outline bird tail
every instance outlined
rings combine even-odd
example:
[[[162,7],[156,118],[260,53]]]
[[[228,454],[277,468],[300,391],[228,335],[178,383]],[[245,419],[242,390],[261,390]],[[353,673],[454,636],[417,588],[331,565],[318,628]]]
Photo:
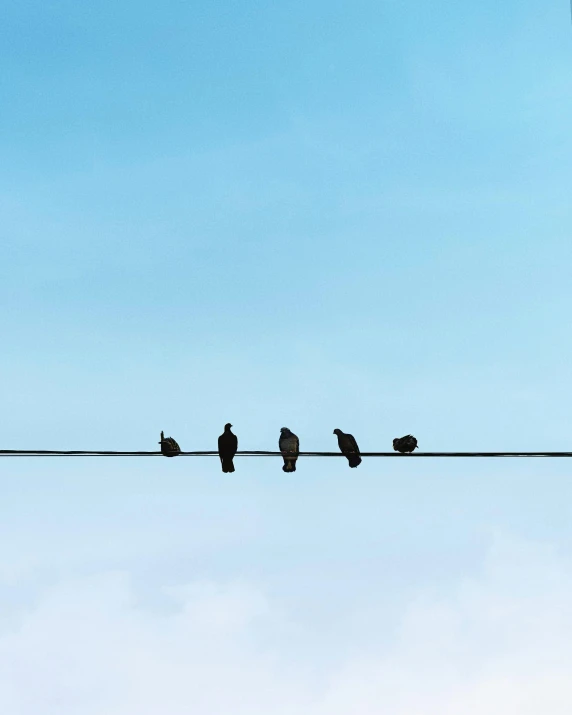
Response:
[[[232,457],[225,457],[221,459],[222,471],[225,473],[231,473],[235,471],[235,470]]]
[[[353,468],[357,467],[361,462],[362,461],[360,456],[358,455],[349,455],[348,458],[349,465],[352,469]]]
[[[296,464],[295,460],[286,460],[285,458],[284,463],[285,461],[283,468],[282,468],[284,472],[295,472],[296,470]]]

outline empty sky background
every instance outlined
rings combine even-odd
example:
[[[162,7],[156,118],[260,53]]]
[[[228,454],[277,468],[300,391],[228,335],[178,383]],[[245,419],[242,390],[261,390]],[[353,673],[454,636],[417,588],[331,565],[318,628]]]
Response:
[[[280,426],[291,427],[307,450],[336,450],[335,427],[354,433],[363,451],[390,449],[393,437],[413,432],[423,450],[568,450],[572,448],[571,291],[572,31],[568,3],[542,0],[283,2],[5,0],[0,10],[0,288],[2,447],[32,449],[156,449],[161,428],[185,449],[214,449],[225,421],[232,421],[243,449],[276,449]],[[295,475],[284,475],[279,459],[236,459],[237,473],[223,476],[217,459],[8,459],[0,461],[0,710],[10,715],[459,715],[531,715],[569,713],[572,705],[572,462],[544,460],[367,460],[351,472],[344,460],[300,460]]]

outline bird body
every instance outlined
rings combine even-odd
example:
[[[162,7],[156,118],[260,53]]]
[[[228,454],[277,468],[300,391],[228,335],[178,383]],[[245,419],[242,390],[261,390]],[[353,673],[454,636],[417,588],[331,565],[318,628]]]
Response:
[[[181,451],[179,446],[175,439],[171,437],[165,438],[163,430],[161,432],[161,439],[159,443],[161,448],[161,452],[163,456],[170,457],[178,456]]]
[[[411,453],[418,447],[417,440],[414,436],[410,435],[405,436],[400,438],[395,438],[393,441],[393,449],[401,453]]]
[[[337,435],[339,447],[341,451],[347,458],[350,467],[353,468],[357,467],[362,461],[360,455],[359,448],[355,439],[350,433],[345,433],[339,429],[335,429],[333,433]]]
[[[279,448],[283,456],[284,461],[283,470],[285,472],[292,472],[296,471],[296,461],[298,457],[299,449],[299,438],[287,428],[280,429]]]
[[[235,471],[233,459],[237,451],[238,443],[237,436],[232,433],[231,429],[232,425],[228,422],[225,426],[223,434],[218,437],[218,450],[223,473],[231,473]]]

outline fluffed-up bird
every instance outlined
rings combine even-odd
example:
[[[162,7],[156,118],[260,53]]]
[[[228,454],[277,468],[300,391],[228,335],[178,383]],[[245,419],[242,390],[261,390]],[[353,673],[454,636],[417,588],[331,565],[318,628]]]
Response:
[[[299,449],[299,438],[286,427],[280,429],[279,448],[284,458],[283,472],[292,472],[296,471],[296,461],[298,457]]]
[[[339,429],[335,429],[332,433],[337,435],[338,443],[340,450],[347,458],[350,467],[353,468],[357,467],[362,461],[360,455],[359,448],[353,435],[346,433]]]
[[[235,471],[233,459],[237,451],[238,443],[237,436],[232,433],[231,429],[232,425],[228,422],[224,428],[224,433],[218,437],[218,450],[223,473],[230,473]]]
[[[171,437],[165,438],[163,430],[161,433],[161,439],[159,443],[161,447],[161,452],[163,456],[170,457],[178,456],[180,454],[181,450],[178,444],[175,439]]]
[[[393,449],[401,453],[411,453],[418,447],[417,440],[414,436],[410,435],[405,436],[400,438],[395,438],[393,441]]]

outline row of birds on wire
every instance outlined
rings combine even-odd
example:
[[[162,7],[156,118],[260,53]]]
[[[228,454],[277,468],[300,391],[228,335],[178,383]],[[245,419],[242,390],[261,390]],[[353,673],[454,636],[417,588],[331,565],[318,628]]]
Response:
[[[233,461],[238,449],[238,437],[231,431],[232,425],[228,422],[224,428],[224,432],[218,437],[218,452],[223,473],[230,473],[235,471],[234,463]],[[282,468],[284,472],[296,472],[296,464],[299,454],[299,437],[289,429],[285,427],[280,429],[279,448],[285,463]],[[333,434],[337,435],[338,444],[341,452],[346,457],[351,468],[356,468],[361,462],[360,451],[356,440],[352,434],[346,433],[339,429],[334,429]],[[412,453],[418,446],[417,439],[410,434],[400,438],[393,439],[393,450],[402,453]],[[180,447],[174,438],[170,437],[165,438],[162,430],[160,439],[161,455],[168,457],[175,457],[181,453]]]

